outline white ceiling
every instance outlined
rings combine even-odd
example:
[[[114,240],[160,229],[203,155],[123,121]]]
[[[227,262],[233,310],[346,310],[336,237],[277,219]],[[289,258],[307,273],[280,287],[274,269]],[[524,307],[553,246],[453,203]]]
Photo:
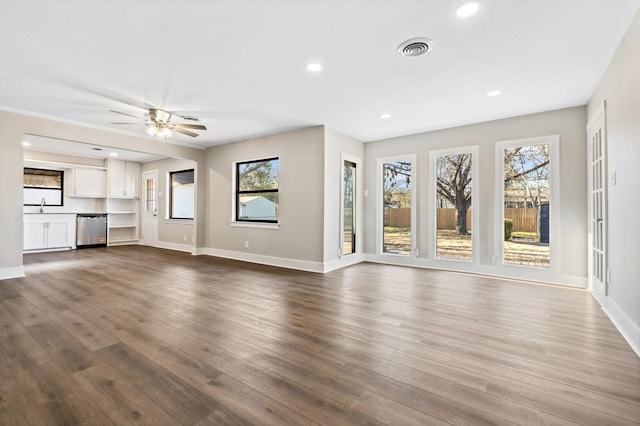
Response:
[[[162,0],[0,0],[0,109],[31,113],[147,137],[143,125],[115,126],[111,121],[130,121],[110,109],[141,116],[148,105],[198,116],[209,129],[196,139],[176,134],[170,142],[205,147],[323,123],[362,142],[530,113],[586,104],[639,6],[640,0],[480,0],[480,12],[464,21],[453,14],[460,1],[432,0]],[[424,57],[402,58],[395,50],[401,42],[422,35],[435,41],[434,49]],[[325,68],[317,74],[304,69],[308,62],[319,62]],[[488,98],[486,92],[499,89],[502,95]],[[392,114],[386,121],[378,118],[384,113]]]

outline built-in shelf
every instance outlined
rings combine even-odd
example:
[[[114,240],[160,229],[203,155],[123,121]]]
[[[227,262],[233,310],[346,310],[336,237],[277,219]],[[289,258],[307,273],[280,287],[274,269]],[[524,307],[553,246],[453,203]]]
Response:
[[[108,230],[109,236],[108,240],[110,245],[128,244],[132,244],[138,243],[139,230],[138,227],[139,218],[138,211],[140,201],[136,198],[122,198],[109,196],[107,199],[107,209],[109,216],[109,223]]]
[[[115,239],[111,238],[108,244],[112,246],[115,245],[134,244],[140,242],[136,239]]]

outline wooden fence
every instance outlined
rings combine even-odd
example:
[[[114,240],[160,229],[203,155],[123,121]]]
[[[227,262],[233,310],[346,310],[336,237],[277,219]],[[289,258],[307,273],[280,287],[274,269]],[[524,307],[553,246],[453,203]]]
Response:
[[[513,220],[513,231],[518,232],[537,232],[537,209],[533,208],[504,208],[504,218]],[[386,208],[385,211],[384,225],[395,227],[410,227],[411,221],[411,208]],[[442,230],[455,230],[456,226],[456,212],[454,208],[441,208],[437,210],[437,229]],[[467,210],[467,227],[470,232],[472,229],[472,221],[471,219],[472,209]]]
[[[453,208],[438,208],[437,211],[437,230],[456,230],[456,210]],[[467,226],[467,231],[472,231],[472,209],[469,209],[466,214]]]
[[[385,208],[384,215],[384,225],[394,227],[411,227],[411,208]]]
[[[513,232],[537,232],[537,226],[538,208],[504,208],[504,215],[505,219],[511,219],[513,222]]]

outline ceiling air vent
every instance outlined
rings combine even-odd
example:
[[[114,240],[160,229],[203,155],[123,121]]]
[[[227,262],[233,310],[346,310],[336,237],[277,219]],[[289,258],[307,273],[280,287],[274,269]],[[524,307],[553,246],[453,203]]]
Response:
[[[418,38],[414,38],[407,40],[399,45],[397,49],[398,53],[404,56],[409,57],[414,57],[423,55],[432,50],[433,46],[433,42],[431,39],[424,37],[420,37]]]

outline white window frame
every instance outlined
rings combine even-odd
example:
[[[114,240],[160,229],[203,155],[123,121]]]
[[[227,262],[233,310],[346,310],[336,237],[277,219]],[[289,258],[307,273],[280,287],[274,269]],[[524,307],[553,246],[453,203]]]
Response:
[[[480,207],[479,186],[480,188],[479,173],[479,147],[475,145],[430,151],[429,153],[430,161],[430,194],[427,198],[432,205],[430,209],[431,213],[429,221],[431,237],[428,256],[439,262],[459,262],[479,264],[479,244],[478,237],[480,229],[480,220],[479,222]],[[437,258],[437,206],[436,183],[436,158],[438,157],[462,154],[470,153],[472,157],[472,166],[471,170],[472,174],[472,219],[471,223],[472,229],[472,256],[470,260]]]
[[[495,215],[496,219],[494,233],[495,241],[494,245],[495,250],[492,262],[502,268],[517,271],[549,271],[556,276],[560,273],[561,250],[560,231],[560,172],[559,163],[560,139],[559,135],[544,136],[496,142],[495,147],[495,186],[496,194]],[[544,267],[504,263],[504,153],[505,149],[542,144],[550,144],[550,168],[551,172],[549,185],[551,194],[549,212],[550,216],[549,221],[550,228],[549,243],[550,256],[549,267]]]
[[[416,197],[419,178],[417,166],[417,154],[408,154],[406,155],[399,155],[387,157],[382,157],[377,159],[376,176],[377,181],[376,186],[376,254],[386,256],[390,256],[396,258],[417,258],[419,251],[416,243],[417,239],[417,201]],[[383,252],[383,219],[384,215],[383,196],[383,163],[399,162],[400,161],[411,161],[411,253],[408,255],[388,253]]]

